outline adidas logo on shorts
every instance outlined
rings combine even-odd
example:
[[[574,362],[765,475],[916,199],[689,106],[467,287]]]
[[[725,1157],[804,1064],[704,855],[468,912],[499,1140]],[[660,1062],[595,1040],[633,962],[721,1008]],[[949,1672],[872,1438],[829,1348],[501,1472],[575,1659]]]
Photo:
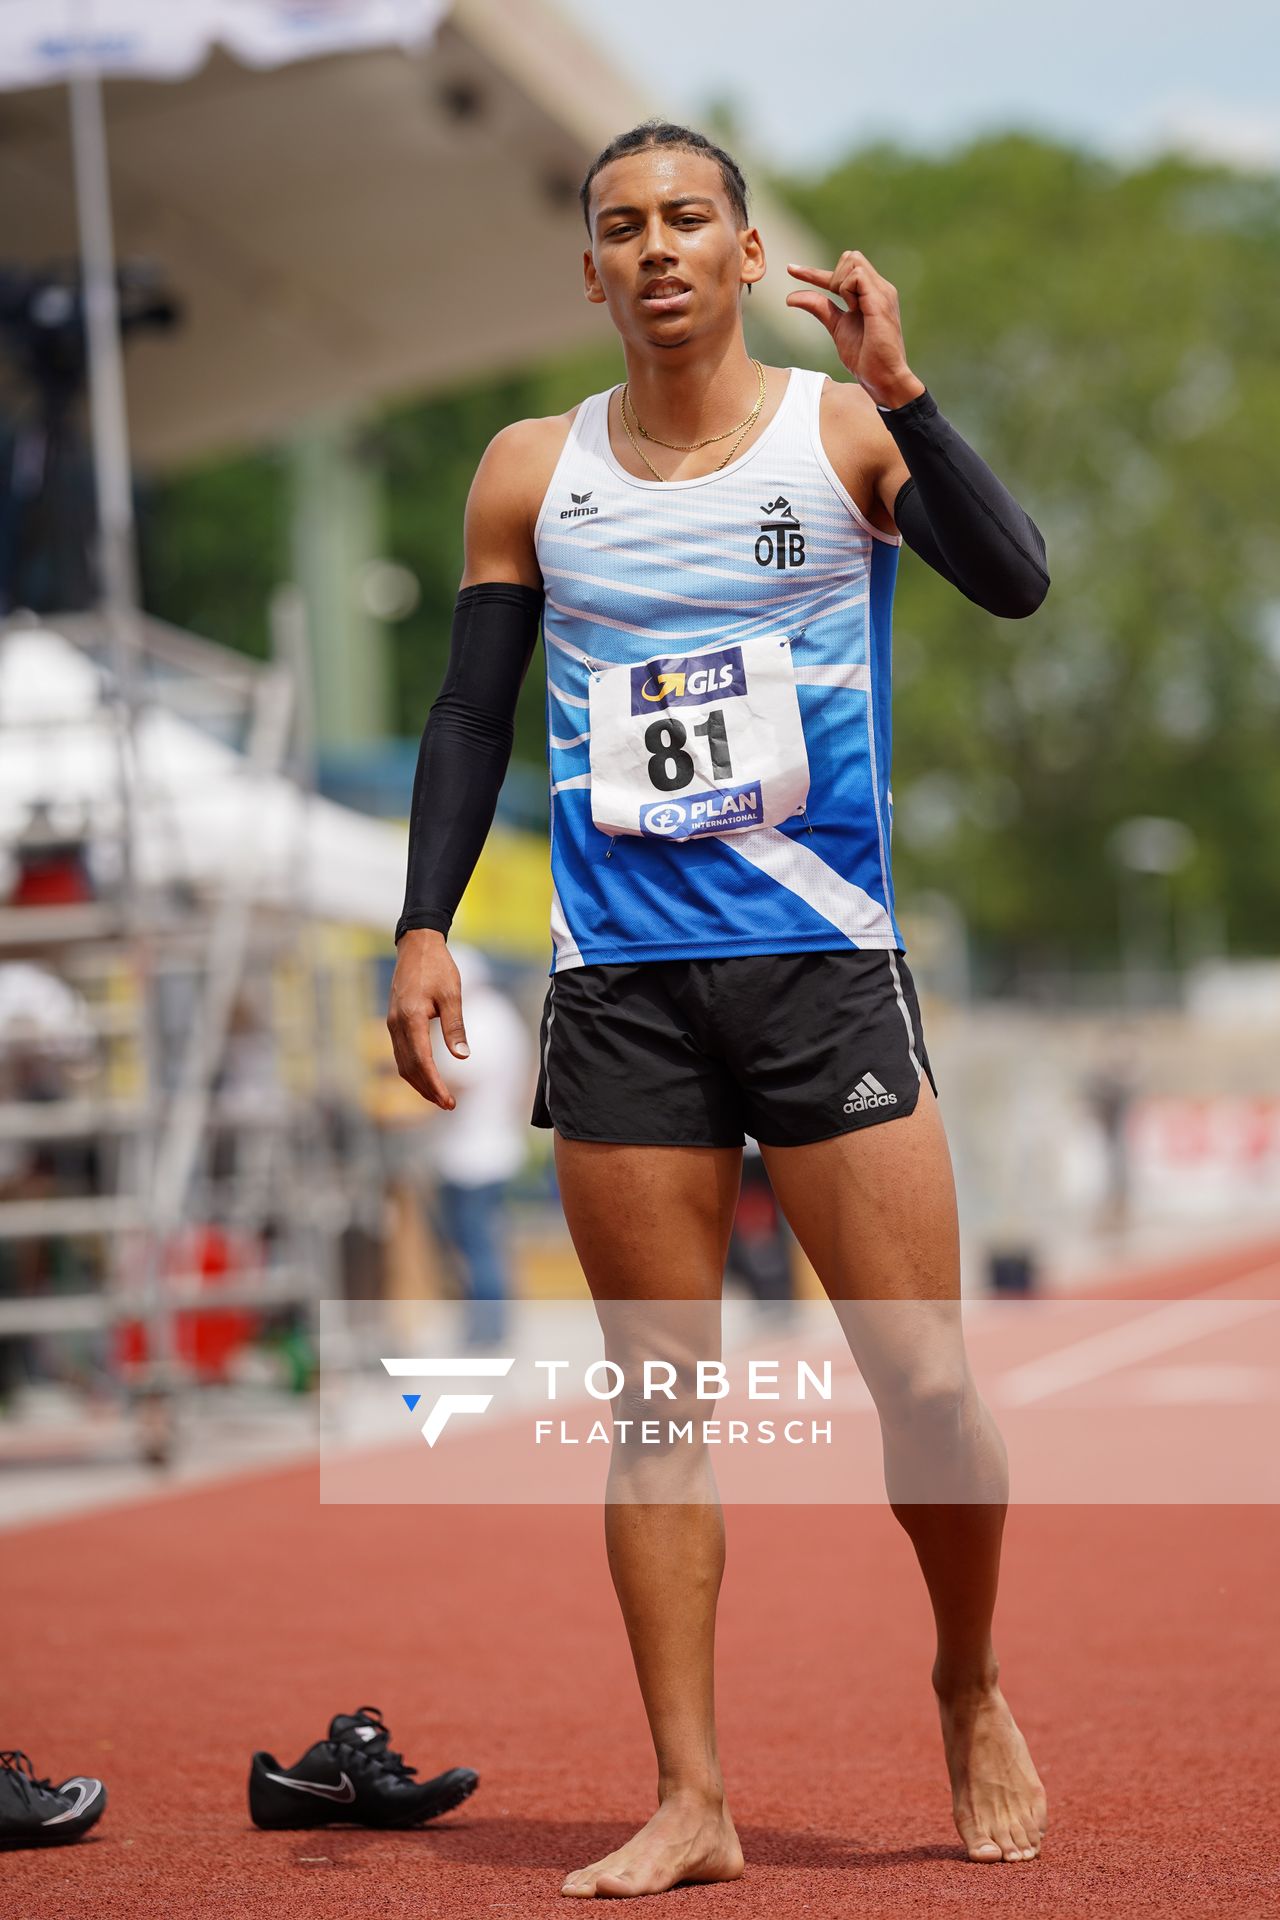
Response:
[[[886,1090],[872,1073],[864,1074],[846,1099],[844,1109],[845,1113],[855,1113],[874,1107],[882,1107],[898,1104],[898,1096]]]

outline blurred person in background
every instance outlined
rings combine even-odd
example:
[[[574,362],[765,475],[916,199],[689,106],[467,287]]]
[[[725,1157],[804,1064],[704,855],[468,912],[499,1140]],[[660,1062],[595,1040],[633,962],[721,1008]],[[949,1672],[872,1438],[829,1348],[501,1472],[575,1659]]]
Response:
[[[792,1237],[777,1201],[757,1141],[748,1135],[744,1142],[741,1185],[727,1257],[726,1272],[739,1280],[751,1297],[780,1318],[786,1317],[793,1295]]]
[[[961,1331],[955,1184],[889,880],[889,622],[900,539],[988,614],[1028,616],[1048,591],[1043,539],[1022,508],[947,420],[907,361],[896,291],[860,252],[844,251],[833,268],[794,265],[791,303],[822,322],[851,380],[752,360],[742,330],[743,297],[767,270],[738,164],[700,133],[657,121],[622,134],[596,157],[583,184],[585,297],[607,308],[622,341],[628,380],[561,415],[509,425],[489,445],[471,489],[450,666],[423,735],[411,811],[408,885],[388,1021],[402,1077],[446,1112],[457,1104],[431,1053],[433,1016],[455,1062],[469,1058],[463,987],[444,940],[491,824],[512,746],[514,707],[543,624],[551,754],[552,976],[544,1011],[535,1124],[553,1128],[561,1199],[595,1301],[718,1301],[747,1132],[756,1136],[781,1205],[833,1302],[898,1301],[909,1309],[849,1338],[880,1415],[889,1497],[922,1565],[937,1628],[933,1675],[957,1828],[972,1861],[1027,1861],[1039,1852],[1047,1812],[1041,1782],[1003,1694],[991,1635],[1008,1487],[1003,1442],[970,1374]],[[745,1862],[725,1797],[713,1708],[715,1614],[724,1561],[724,1525],[707,1451],[659,1463],[693,1491],[648,1493],[645,1463],[614,1444],[605,1516],[607,1549],[657,1756],[659,1809],[631,1840],[564,1881],[570,1897],[616,1897],[739,1877]]]
[[[1138,1092],[1137,1052],[1130,1035],[1122,1030],[1112,1036],[1106,1058],[1100,1059],[1084,1081],[1082,1092],[1086,1107],[1095,1124],[1102,1147],[1105,1176],[1104,1191],[1098,1213],[1098,1225],[1102,1234],[1124,1236],[1131,1222],[1132,1177],[1129,1134],[1132,1111]]]
[[[474,948],[456,944],[452,950],[467,1001],[471,1055],[458,1063],[454,1081],[459,1107],[451,1123],[430,1130],[431,1161],[436,1177],[436,1224],[457,1261],[462,1289],[468,1304],[465,1339],[469,1347],[489,1347],[506,1337],[506,1302],[512,1294],[506,1190],[524,1163],[528,1147],[533,1051],[530,1035],[511,1000],[494,984],[487,959]]]

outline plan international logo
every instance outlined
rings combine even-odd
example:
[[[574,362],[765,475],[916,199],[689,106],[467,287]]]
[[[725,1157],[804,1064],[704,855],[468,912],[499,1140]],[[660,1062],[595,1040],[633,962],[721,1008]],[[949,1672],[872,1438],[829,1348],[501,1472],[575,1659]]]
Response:
[[[675,837],[687,838],[703,833],[759,825],[763,820],[762,793],[759,782],[730,791],[712,789],[690,796],[653,803],[641,809],[640,826],[642,834],[666,838]]]

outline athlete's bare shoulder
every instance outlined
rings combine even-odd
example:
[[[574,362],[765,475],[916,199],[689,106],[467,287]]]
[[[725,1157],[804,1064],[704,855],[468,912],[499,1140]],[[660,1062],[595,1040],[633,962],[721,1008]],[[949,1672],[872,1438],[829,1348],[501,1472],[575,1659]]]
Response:
[[[869,394],[857,382],[827,379],[821,394],[820,429],[825,451],[843,484],[871,523],[889,532],[894,524],[883,503],[886,479],[901,465],[900,455]]]
[[[562,414],[523,419],[504,427],[493,437],[478,465],[467,502],[465,529],[466,560],[463,585],[489,581],[511,581],[532,586],[542,585],[533,540],[535,521],[575,418],[576,408]]]
[[[829,418],[844,431],[862,437],[886,433],[878,411],[869,394],[857,381],[828,378],[822,392],[822,417],[824,426]]]
[[[491,467],[501,472],[509,484],[522,481],[528,484],[542,480],[544,492],[569,435],[578,408],[563,413],[515,421],[499,431],[490,443],[481,462],[481,471]]]

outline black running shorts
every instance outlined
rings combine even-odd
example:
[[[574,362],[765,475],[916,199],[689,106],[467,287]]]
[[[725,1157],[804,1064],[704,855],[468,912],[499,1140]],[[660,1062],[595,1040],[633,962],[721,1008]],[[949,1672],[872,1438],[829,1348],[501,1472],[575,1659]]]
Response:
[[[937,1092],[923,1039],[918,1001],[906,963],[896,951],[850,949],[792,954],[589,965],[555,974],[550,981],[541,1024],[539,1077],[531,1123],[575,1140],[679,1146],[739,1146],[746,1132],[771,1147],[806,1144],[912,1113],[924,1073]]]

